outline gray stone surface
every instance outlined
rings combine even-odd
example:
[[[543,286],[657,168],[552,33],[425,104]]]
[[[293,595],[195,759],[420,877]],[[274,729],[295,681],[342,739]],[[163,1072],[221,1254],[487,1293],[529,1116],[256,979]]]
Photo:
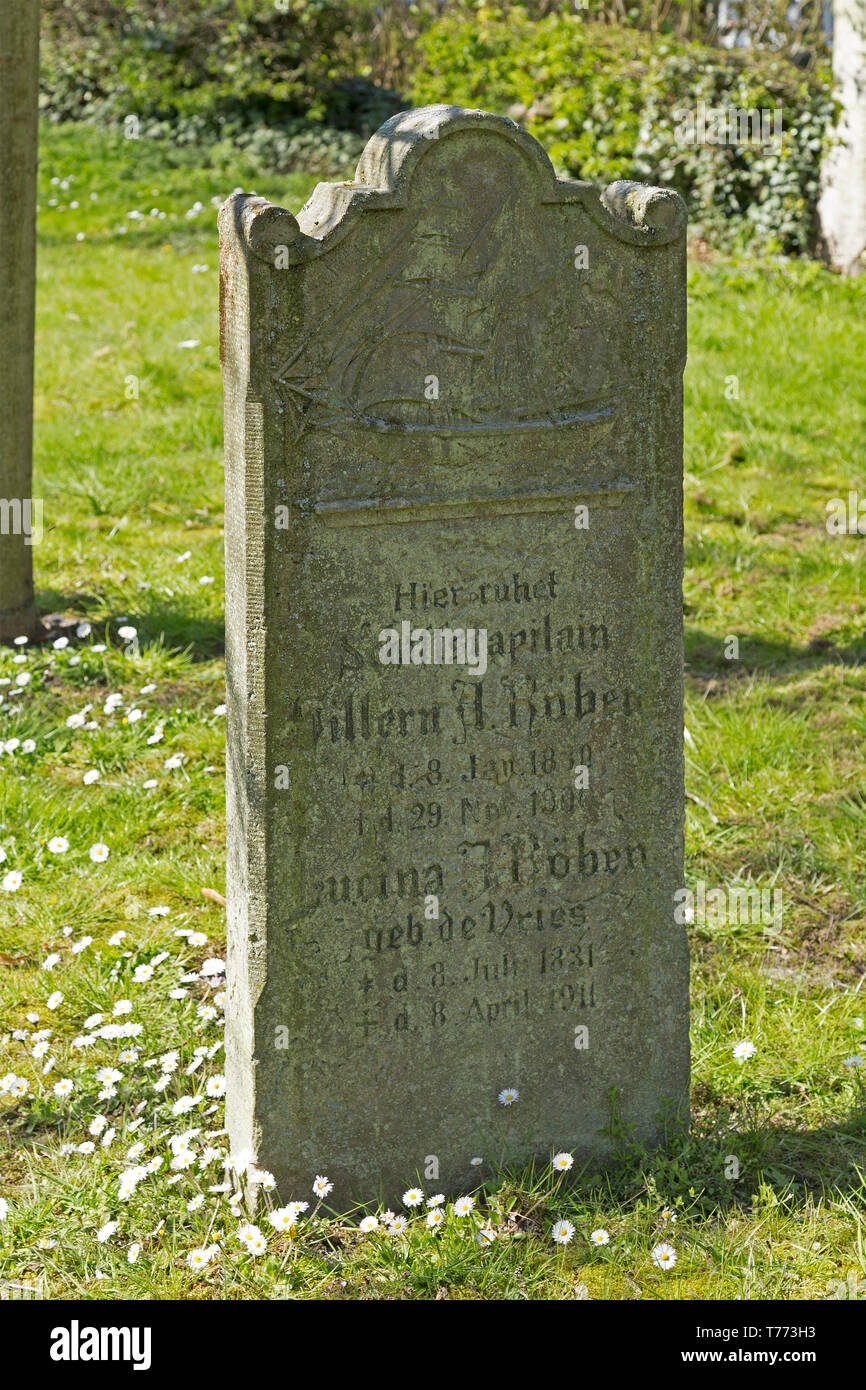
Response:
[[[671,192],[621,182],[600,195],[587,183],[557,181],[543,149],[508,119],[441,105],[395,116],[370,140],[352,183],[320,185],[298,217],[257,197],[235,196],[221,209],[223,357],[226,402],[229,905],[228,1115],[233,1150],[249,1149],[277,1176],[282,1199],[307,1197],[316,1172],[336,1180],[335,1202],[396,1196],[420,1173],[429,1190],[465,1190],[502,1158],[548,1157],[557,1149],[600,1158],[609,1151],[610,1093],[639,1138],[658,1139],[662,1115],[685,1110],[688,1087],[688,968],[685,935],[672,916],[683,860],[681,382],[685,351],[685,205]],[[497,1095],[512,1085],[520,1100],[504,1107]]]

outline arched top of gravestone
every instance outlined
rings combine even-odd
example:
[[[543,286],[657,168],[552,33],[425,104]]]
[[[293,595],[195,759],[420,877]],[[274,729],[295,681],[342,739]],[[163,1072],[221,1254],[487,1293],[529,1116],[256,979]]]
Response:
[[[276,244],[288,248],[289,259],[297,264],[321,255],[342,240],[362,213],[400,209],[433,197],[437,188],[468,201],[484,195],[485,188],[501,187],[511,182],[522,196],[541,205],[579,203],[599,228],[623,241],[650,246],[670,242],[684,236],[687,217],[684,201],[673,191],[627,181],[612,182],[600,195],[592,183],[558,179],[543,146],[511,119],[480,110],[438,104],[393,115],[370,139],[358,164],[354,180],[338,183],[320,183],[296,218],[286,210],[261,198],[245,199],[239,220],[252,251],[270,261]],[[431,179],[431,164],[440,177],[438,183]]]

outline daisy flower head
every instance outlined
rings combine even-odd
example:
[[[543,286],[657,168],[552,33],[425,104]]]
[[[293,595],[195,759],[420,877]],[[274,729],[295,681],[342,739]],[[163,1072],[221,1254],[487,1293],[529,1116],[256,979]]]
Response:
[[[135,1242],[128,1247],[127,1254],[127,1259],[128,1263],[133,1264],[137,1262],[141,1249],[141,1243]]]
[[[476,1241],[482,1248],[486,1248],[492,1244],[496,1237],[496,1234],[492,1227],[486,1226],[477,1233]]]
[[[428,1211],[426,1219],[426,1224],[429,1229],[436,1229],[444,1223],[445,1217],[442,1208],[438,1207]]]
[[[405,1206],[414,1207],[418,1206],[423,1202],[424,1198],[423,1190],[417,1187],[411,1187],[404,1192],[402,1200]]]
[[[435,1194],[427,1199],[426,1204],[429,1207],[434,1207],[444,1205],[445,1198],[443,1194]]]
[[[359,1225],[359,1230],[365,1233],[367,1233],[377,1229],[379,1224],[378,1219],[375,1215],[368,1215],[362,1219]]]
[[[452,1209],[454,1214],[459,1217],[468,1216],[474,1208],[475,1204],[474,1198],[470,1196],[462,1196],[453,1203]]]
[[[227,1166],[239,1176],[244,1175],[253,1164],[254,1154],[252,1149],[242,1149],[235,1154],[231,1154],[227,1161]],[[166,1054],[167,1057],[172,1054]]]
[[[664,1269],[672,1268],[675,1264],[677,1259],[677,1255],[675,1250],[669,1243],[660,1243],[654,1247],[651,1253],[651,1257],[653,1261],[659,1268]]]
[[[552,1237],[555,1243],[562,1245],[567,1245],[572,1240],[574,1233],[574,1227],[572,1223],[564,1218],[554,1223],[552,1230]]]
[[[74,1084],[69,1078],[64,1078],[55,1083],[53,1090],[55,1096],[59,1099],[64,1099],[73,1093],[74,1088]]]
[[[191,1271],[198,1272],[206,1268],[210,1260],[212,1251],[212,1247],[206,1248],[196,1248],[187,1253],[186,1262]]]
[[[325,1176],[321,1175],[317,1175],[313,1184],[313,1191],[315,1196],[321,1199],[329,1195],[333,1188],[334,1184]]]
[[[174,1117],[188,1113],[199,1103],[199,1097],[188,1095],[179,1098],[172,1106],[171,1112]]]
[[[47,997],[46,1006],[49,1010],[56,1010],[63,1001],[64,997],[61,991],[55,991]]]
[[[609,1233],[603,1228],[598,1228],[590,1234],[590,1242],[598,1246],[603,1246],[608,1244],[610,1239]]]
[[[251,1181],[255,1184],[262,1188],[263,1191],[270,1192],[276,1189],[276,1180],[273,1174],[266,1170],[254,1169],[249,1175]]]
[[[62,854],[68,851],[69,847],[69,840],[62,836],[54,836],[48,842],[48,848],[51,853],[56,854]]]
[[[0,888],[6,892],[15,892],[20,888],[23,881],[23,876],[21,872],[17,870],[13,870],[6,873],[0,883]]]
[[[387,1224],[389,1231],[395,1235],[401,1234],[408,1228],[408,1218],[401,1214],[392,1216],[391,1220]]]
[[[557,1170],[563,1172],[569,1171],[573,1165],[573,1156],[567,1152],[560,1152],[553,1157],[552,1166]]]
[[[89,856],[92,862],[97,863],[102,863],[108,860],[110,852],[108,846],[101,842],[97,842],[90,847]]]
[[[208,1079],[205,1089],[208,1096],[212,1098],[220,1098],[225,1094],[226,1088],[226,1081],[224,1076],[220,1074],[215,1074]]]
[[[509,1106],[517,1102],[519,1098],[519,1091],[513,1087],[507,1087],[500,1091],[498,1098],[499,1102],[504,1106]]]
[[[127,1200],[135,1191],[139,1183],[145,1175],[144,1170],[135,1167],[130,1169],[125,1170],[120,1176],[118,1188],[118,1200]]]
[[[745,1040],[735,1045],[732,1051],[734,1058],[738,1060],[746,1060],[752,1057],[758,1051],[755,1045],[752,1041]]]
[[[268,1213],[268,1219],[271,1225],[277,1230],[289,1234],[297,1223],[298,1203],[290,1203],[286,1206],[275,1209]]]

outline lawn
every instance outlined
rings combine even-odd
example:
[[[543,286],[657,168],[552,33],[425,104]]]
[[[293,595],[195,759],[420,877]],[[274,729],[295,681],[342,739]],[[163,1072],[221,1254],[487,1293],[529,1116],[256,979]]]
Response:
[[[781,890],[780,925],[692,925],[692,1132],[673,1136],[666,1154],[644,1154],[610,1111],[618,1158],[608,1171],[503,1173],[477,1189],[472,1210],[428,1229],[426,1207],[405,1206],[406,1229],[360,1229],[375,1207],[337,1219],[312,1189],[290,1195],[309,1207],[270,1220],[266,1193],[252,1234],[232,1198],[222,1108],[224,784],[221,380],[219,372],[216,206],[237,185],[298,209],[312,186],[304,177],[277,178],[224,150],[190,151],[73,128],[44,128],[40,162],[35,495],[44,499],[45,536],[34,551],[41,612],[58,614],[58,643],[0,652],[1,1072],[0,1280],[40,1283],[53,1298],[370,1298],[813,1299],[848,1295],[866,1275],[866,873],[866,622],[862,536],[827,533],[826,502],[866,486],[866,282],[843,282],[810,263],[735,261],[704,254],[690,264],[690,354],[686,377],[687,884]],[[668,1269],[652,1257],[660,1243],[677,1252]],[[574,1226],[567,1244],[551,1239],[555,1221]]]

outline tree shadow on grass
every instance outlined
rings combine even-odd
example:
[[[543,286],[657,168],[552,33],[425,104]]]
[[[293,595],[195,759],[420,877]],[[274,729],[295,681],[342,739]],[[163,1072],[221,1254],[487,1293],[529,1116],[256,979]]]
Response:
[[[738,640],[738,657],[734,659],[725,656],[726,638],[686,624],[684,642],[688,673],[693,677],[733,683],[748,676],[764,674],[774,677],[818,671],[829,663],[854,667],[866,665],[866,640],[839,645],[828,637],[816,637],[801,646],[771,640],[759,633],[731,632]]]
[[[136,628],[141,646],[161,645],[169,652],[186,651],[194,662],[207,662],[222,656],[225,650],[225,627],[223,618],[212,618],[196,610],[195,595],[170,597],[144,590],[133,606],[106,617],[104,596],[83,592],[73,593],[43,586],[37,592],[37,608],[43,620],[51,620],[47,636],[74,628],[81,621],[88,621],[98,639],[119,647],[125,644],[116,634],[120,619]]]
[[[668,1204],[681,1197],[686,1207],[694,1203],[703,1210],[750,1206],[761,1189],[772,1189],[778,1201],[796,1204],[808,1196],[841,1199],[849,1196],[862,1203],[866,1189],[866,1099],[861,1099],[846,1116],[814,1127],[800,1126],[759,1115],[752,1116],[720,1107],[714,1117],[697,1116],[688,1130],[677,1124],[668,1127],[666,1146],[650,1149],[632,1143],[620,1131],[612,1170],[620,1182],[639,1174],[642,1182],[651,1176],[654,1188]],[[693,1102],[698,1103],[703,1088],[699,1084],[693,1091]]]

